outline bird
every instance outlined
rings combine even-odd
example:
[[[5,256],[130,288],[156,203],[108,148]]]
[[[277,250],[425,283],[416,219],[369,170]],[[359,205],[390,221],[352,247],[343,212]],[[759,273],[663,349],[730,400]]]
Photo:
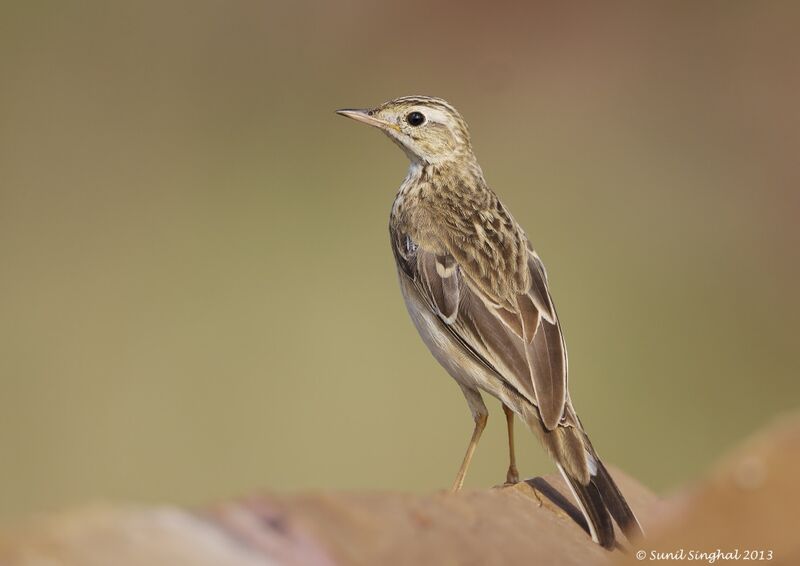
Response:
[[[500,400],[506,417],[509,450],[508,485],[519,481],[514,444],[513,422],[516,416],[536,435],[566,481],[584,517],[592,540],[607,549],[616,547],[613,519],[629,539],[643,536],[642,527],[595,450],[576,413],[567,387],[568,367],[567,352],[559,319],[550,293],[546,269],[524,231],[488,184],[475,155],[467,123],[453,106],[441,98],[419,95],[396,98],[370,108],[336,110],[341,115],[379,129],[402,149],[410,161],[408,172],[398,191],[391,208],[389,233],[403,298],[412,321],[429,350],[460,387],[472,414],[475,427],[451,490],[459,492],[489,415],[481,393],[485,393]]]

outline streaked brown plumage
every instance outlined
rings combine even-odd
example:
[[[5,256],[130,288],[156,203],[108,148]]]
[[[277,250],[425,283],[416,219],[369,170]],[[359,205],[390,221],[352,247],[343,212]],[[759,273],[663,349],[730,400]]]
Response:
[[[411,317],[428,348],[460,386],[474,415],[475,429],[453,489],[459,489],[488,416],[480,391],[498,398],[507,412],[511,459],[507,480],[516,482],[511,413],[520,417],[541,441],[556,462],[580,504],[594,540],[609,548],[616,542],[609,513],[627,534],[642,534],[638,522],[594,450],[574,410],[567,389],[567,355],[557,315],[550,296],[545,269],[524,232],[485,181],[472,149],[468,128],[460,114],[443,99],[421,96],[398,98],[369,110],[342,110],[338,113],[379,128],[404,150],[412,164],[395,200],[390,219],[390,235],[402,291]]]

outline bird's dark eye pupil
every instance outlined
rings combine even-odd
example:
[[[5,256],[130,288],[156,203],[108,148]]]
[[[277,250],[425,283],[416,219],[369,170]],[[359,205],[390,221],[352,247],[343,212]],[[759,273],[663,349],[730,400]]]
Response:
[[[419,126],[425,122],[425,116],[421,113],[417,111],[413,111],[407,115],[406,119],[409,125],[414,126]]]

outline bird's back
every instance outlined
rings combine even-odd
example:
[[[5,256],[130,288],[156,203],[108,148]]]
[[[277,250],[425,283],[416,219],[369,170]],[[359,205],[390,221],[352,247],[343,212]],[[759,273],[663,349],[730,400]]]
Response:
[[[491,300],[500,305],[513,305],[518,294],[525,293],[530,285],[528,262],[530,247],[525,234],[494,192],[487,186],[477,165],[473,167],[456,164],[430,165],[412,170],[400,189],[394,203],[390,220],[390,229],[395,238],[408,238],[417,246],[432,253],[452,255],[465,275]]]

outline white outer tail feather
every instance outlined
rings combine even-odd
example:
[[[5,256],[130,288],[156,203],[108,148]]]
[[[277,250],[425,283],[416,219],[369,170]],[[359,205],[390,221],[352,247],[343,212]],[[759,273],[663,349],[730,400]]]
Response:
[[[599,538],[592,522],[581,500],[572,485],[563,467],[557,463],[557,466],[561,474],[573,497],[581,511],[589,528],[591,537],[595,543],[600,544]]]

